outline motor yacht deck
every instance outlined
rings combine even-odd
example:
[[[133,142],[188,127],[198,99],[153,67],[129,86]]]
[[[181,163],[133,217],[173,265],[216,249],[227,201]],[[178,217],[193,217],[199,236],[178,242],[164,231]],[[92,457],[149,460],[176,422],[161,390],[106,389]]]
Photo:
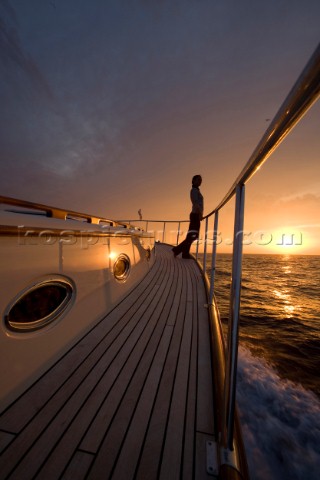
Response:
[[[136,288],[78,342],[1,415],[1,447],[10,444],[1,457],[0,469],[2,478],[44,479],[71,478],[164,478],[206,478],[208,474],[207,455],[207,441],[215,441],[213,394],[209,326],[206,290],[200,270],[195,261],[173,257],[170,247],[157,243],[154,266]]]

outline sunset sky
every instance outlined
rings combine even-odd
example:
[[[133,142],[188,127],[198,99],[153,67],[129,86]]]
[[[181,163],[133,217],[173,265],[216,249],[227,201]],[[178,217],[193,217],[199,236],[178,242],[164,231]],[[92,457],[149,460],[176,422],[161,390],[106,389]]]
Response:
[[[203,176],[201,190],[205,198],[205,214],[215,208],[240,172],[316,47],[320,39],[320,2],[315,0],[55,0],[0,0],[0,159],[1,165],[0,194],[115,219],[137,218],[140,207],[144,218],[161,219],[187,219],[190,211],[189,193],[191,178],[195,173]],[[247,186],[245,228],[248,244],[244,252],[320,254],[320,102],[318,102]],[[233,201],[221,213],[221,251],[230,251],[228,240],[232,234],[233,206]],[[293,246],[279,246],[284,234],[293,237]]]

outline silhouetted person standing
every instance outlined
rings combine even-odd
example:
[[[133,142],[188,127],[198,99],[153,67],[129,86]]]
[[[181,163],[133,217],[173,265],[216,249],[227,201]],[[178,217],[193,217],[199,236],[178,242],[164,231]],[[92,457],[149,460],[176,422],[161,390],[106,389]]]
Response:
[[[182,258],[191,258],[189,253],[192,242],[198,239],[200,227],[200,223],[203,217],[203,197],[201,193],[199,188],[202,182],[202,177],[199,175],[195,175],[192,179],[192,188],[190,194],[192,205],[192,210],[190,214],[190,220],[189,229],[186,238],[179,245],[175,246],[172,250],[175,256],[176,256],[182,253]]]

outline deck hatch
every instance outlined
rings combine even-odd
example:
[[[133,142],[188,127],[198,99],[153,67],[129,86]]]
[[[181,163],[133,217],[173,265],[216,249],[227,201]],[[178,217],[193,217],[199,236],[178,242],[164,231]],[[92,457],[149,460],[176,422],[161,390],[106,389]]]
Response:
[[[44,327],[58,318],[66,308],[70,301],[74,290],[72,284],[66,280],[51,280],[43,281],[23,291],[13,302],[8,308],[4,318],[6,327],[10,330],[17,332],[37,330]]]

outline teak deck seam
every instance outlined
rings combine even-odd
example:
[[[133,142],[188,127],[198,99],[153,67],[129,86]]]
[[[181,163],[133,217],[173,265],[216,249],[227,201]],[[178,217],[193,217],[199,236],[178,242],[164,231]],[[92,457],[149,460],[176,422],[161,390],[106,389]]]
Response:
[[[199,270],[194,261],[173,257],[169,246],[157,244],[155,264],[140,284],[64,355],[0,416],[0,436],[3,451],[0,460],[1,479],[110,479],[145,479],[206,478],[205,441],[214,437],[211,357],[209,337],[209,323],[205,288]]]

